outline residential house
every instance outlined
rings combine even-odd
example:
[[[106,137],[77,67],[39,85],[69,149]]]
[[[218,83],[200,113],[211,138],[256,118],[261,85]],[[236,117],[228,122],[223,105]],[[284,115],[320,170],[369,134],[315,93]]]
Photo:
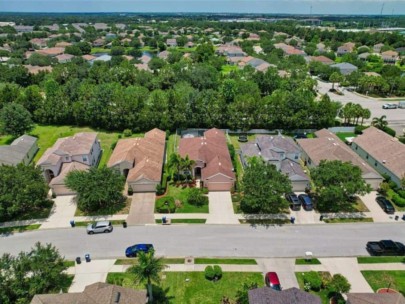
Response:
[[[263,48],[260,46],[257,45],[253,46],[253,49],[256,54],[260,54],[263,53]]]
[[[191,41],[190,41],[186,43],[186,47],[188,48],[192,48],[196,45]]]
[[[233,45],[228,44],[224,44],[219,46],[216,51],[219,54],[229,57],[245,57],[246,55],[246,54],[240,47]]]
[[[149,72],[153,71],[149,68],[148,64],[144,63],[140,63],[138,64],[134,64],[135,67],[139,70],[147,71]]]
[[[33,32],[34,26],[20,25],[16,25],[14,26],[15,30],[19,33],[22,33]]]
[[[96,61],[101,61],[106,62],[111,61],[112,58],[113,57],[107,54],[103,54],[105,55],[102,55],[98,57],[97,57],[91,61],[90,62],[90,63],[94,63]]]
[[[65,41],[61,41],[61,42],[56,43],[55,47],[58,47],[65,48],[69,46],[73,46],[71,45],[73,44]]]
[[[191,174],[195,179],[200,180],[201,185],[211,191],[228,191],[233,188],[235,181],[235,175],[224,132],[218,129],[214,128],[204,132],[203,137],[184,137],[180,139],[179,146],[179,154],[183,157],[187,156],[191,159],[195,161]]]
[[[384,45],[383,43],[378,43],[380,44],[375,44],[373,47],[374,54],[375,53],[380,53],[382,48]]]
[[[294,287],[292,288],[285,289],[281,291],[277,291],[271,288],[267,287],[252,289],[248,291],[248,298],[249,304],[322,304],[321,300],[319,296],[306,292]]]
[[[262,158],[267,163],[275,165],[277,169],[289,177],[292,183],[293,191],[304,191],[310,184],[310,179],[301,167],[300,162],[301,154],[301,150],[292,138],[283,136],[280,134],[276,136],[264,135],[258,135],[255,140],[256,141],[240,145],[241,151],[241,160],[244,167],[246,167],[248,158],[256,156]]]
[[[0,165],[16,165],[20,163],[27,165],[31,162],[38,150],[37,142],[37,138],[27,135],[22,135],[16,139],[9,145],[4,145],[0,146]]]
[[[87,55],[83,55],[82,58],[87,61],[91,61],[97,58],[97,57],[92,55],[86,54]]]
[[[400,293],[348,293],[347,296],[346,304],[405,304],[405,297]]]
[[[173,39],[167,39],[166,41],[166,45],[169,47],[176,47],[177,45],[177,40],[172,38]]]
[[[128,138],[119,140],[109,160],[107,166],[116,170],[126,177],[128,187],[132,188],[133,192],[156,192],[156,186],[161,183],[161,179],[165,153],[165,143],[166,133],[156,128],[144,134],[144,138]]]
[[[75,56],[74,56],[70,54],[63,54],[59,55],[55,56],[55,57],[58,61],[60,63],[67,63],[71,61]]]
[[[389,64],[395,64],[398,59],[399,61],[399,56],[398,52],[392,51],[381,52],[381,57],[384,63]]]
[[[105,36],[105,38],[109,40],[117,38],[117,35],[114,33],[107,33]]]
[[[284,43],[276,43],[278,44],[274,44],[274,47],[282,50],[285,56],[296,55],[306,56],[306,53],[303,51],[295,48],[291,46]]]
[[[48,73],[52,72],[52,69],[54,69],[50,66],[40,66],[24,65],[24,66],[28,71],[29,74],[35,75],[41,72]]]
[[[356,153],[373,168],[382,174],[388,175],[398,186],[401,186],[401,179],[405,173],[405,145],[396,138],[374,127],[369,127],[362,132],[364,133],[353,139],[351,147],[355,153]]]
[[[368,52],[364,52],[366,53],[362,53],[357,56],[358,58],[359,59],[365,61],[366,61],[371,54]]]
[[[96,23],[93,25],[96,30],[104,30],[108,29],[108,25],[105,23]]]
[[[321,43],[316,44],[316,48],[319,53],[322,53],[326,51],[326,47],[324,43],[320,42]]]
[[[370,76],[377,77],[381,77],[381,74],[374,72],[364,72],[365,75]]]
[[[101,38],[94,40],[92,44],[94,48],[95,47],[100,47],[104,46],[105,42],[105,40]]]
[[[51,25],[47,25],[42,28],[46,28],[50,31],[59,31],[60,28],[58,24],[54,23],[56,24]]]
[[[125,287],[104,283],[98,282],[90,285],[86,286],[83,292],[82,292],[51,294],[38,294],[34,296],[30,303],[33,304],[107,304],[147,304],[147,294],[146,290],[138,290],[131,288],[123,288]]]
[[[338,47],[337,51],[337,55],[340,56],[345,55],[343,54],[351,53],[353,52],[355,47],[355,43],[349,42],[342,45],[343,46]]]
[[[156,56],[162,59],[167,60],[168,56],[169,56],[169,52],[166,50],[161,52]]]
[[[252,41],[258,41],[260,40],[260,36],[259,35],[254,33],[250,33],[248,38],[247,39],[247,40]]]
[[[313,61],[322,63],[327,65],[331,65],[335,63],[334,61],[327,57],[323,56],[309,56],[305,58],[308,62],[312,62]]]
[[[343,62],[344,63],[333,64],[335,65],[330,65],[330,67],[339,69],[340,73],[343,75],[348,75],[358,70],[358,68],[352,64],[351,63]]]
[[[148,64],[151,60],[153,58],[149,55],[145,54],[141,56],[140,61],[144,64]]]
[[[66,187],[64,183],[64,179],[68,173],[74,170],[87,170],[92,166],[97,166],[101,155],[101,148],[100,143],[95,132],[83,132],[81,133],[77,133],[73,136],[58,139],[54,145],[46,150],[42,157],[38,160],[37,164],[43,172],[45,178],[55,195],[62,195],[75,194],[72,190]]]
[[[339,160],[343,162],[350,162],[361,169],[363,179],[370,185],[373,190],[377,190],[380,184],[383,180],[382,176],[372,167],[368,164],[347,145],[334,134],[326,129],[323,129],[315,132],[316,138],[298,139],[297,142],[302,150],[302,159],[307,166],[311,168],[319,165],[322,160]]]
[[[42,38],[34,38],[28,41],[35,47],[39,48],[43,48],[47,47],[47,45],[48,39]]]
[[[51,57],[57,57],[55,56],[63,54],[65,49],[60,47],[51,47],[53,48],[49,48],[38,50],[37,49],[36,53],[40,53],[39,54]]]

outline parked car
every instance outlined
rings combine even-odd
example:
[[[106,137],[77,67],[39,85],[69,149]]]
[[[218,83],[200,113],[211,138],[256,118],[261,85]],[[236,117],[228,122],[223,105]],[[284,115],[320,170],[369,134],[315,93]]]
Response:
[[[405,255],[405,246],[404,244],[399,242],[395,242],[391,240],[383,240],[379,241],[371,241],[367,243],[366,248],[371,255],[381,256],[385,256],[389,255],[394,256],[400,256]]]
[[[278,276],[276,272],[267,272],[265,276],[265,282],[266,286],[267,286],[275,290],[280,291],[281,291],[281,287],[280,282]]]
[[[307,134],[305,133],[296,133],[294,136],[295,139],[300,139],[307,138]]]
[[[389,200],[382,196],[380,196],[376,198],[377,203],[378,203],[383,210],[388,214],[393,214],[395,213],[395,209],[391,202]]]
[[[290,208],[293,210],[300,210],[301,208],[301,203],[298,198],[298,197],[295,193],[291,192],[293,193],[289,193],[285,194],[286,201],[287,200],[290,204]]]
[[[305,194],[300,194],[298,197],[301,203],[304,210],[309,211],[313,210],[313,204],[311,199],[309,195]]]
[[[388,104],[385,104],[381,107],[384,109],[397,109],[398,107],[398,105],[390,103],[386,103]]]
[[[152,250],[154,250],[154,248],[152,244],[137,244],[127,248],[125,252],[126,257],[136,257],[139,252],[148,252]]]
[[[101,233],[109,233],[113,231],[113,227],[110,221],[99,221],[88,225],[87,228],[87,232],[88,234]]]

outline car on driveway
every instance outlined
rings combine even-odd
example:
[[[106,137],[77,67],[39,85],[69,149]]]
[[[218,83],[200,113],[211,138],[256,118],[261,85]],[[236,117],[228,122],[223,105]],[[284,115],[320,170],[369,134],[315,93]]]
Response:
[[[384,109],[397,109],[398,107],[398,105],[396,104],[389,103],[385,104],[381,107]]]
[[[371,241],[366,244],[366,248],[371,255],[380,256],[401,256],[405,255],[405,246],[403,243],[397,242],[390,240],[383,240],[379,241]]]
[[[87,228],[87,232],[88,234],[103,233],[109,233],[113,231],[113,227],[110,221],[99,221],[88,225]]]
[[[309,195],[305,194],[300,194],[298,197],[301,203],[304,210],[309,211],[313,210],[313,204],[311,199]]]
[[[281,287],[280,282],[278,276],[276,272],[267,272],[265,276],[265,282],[266,286],[267,286],[275,290],[280,291],[281,291]]]
[[[139,252],[144,252],[146,253],[150,251],[154,250],[154,248],[152,244],[137,244],[127,248],[125,252],[126,257],[136,257]]]
[[[395,209],[391,202],[389,200],[382,196],[378,196],[376,199],[377,202],[384,211],[388,214],[393,214],[395,213]]]
[[[301,208],[301,203],[298,197],[295,193],[291,192],[292,193],[287,193],[285,196],[286,200],[290,203],[290,208],[293,210],[300,210]]]

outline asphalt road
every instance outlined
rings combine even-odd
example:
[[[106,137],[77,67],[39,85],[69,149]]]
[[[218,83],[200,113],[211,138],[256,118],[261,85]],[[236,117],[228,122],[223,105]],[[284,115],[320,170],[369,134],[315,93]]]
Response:
[[[405,126],[405,109],[382,109],[382,105],[386,103],[391,103],[388,101],[381,101],[377,99],[365,97],[346,90],[343,91],[344,95],[338,95],[334,93],[328,92],[332,85],[333,84],[324,82],[318,80],[318,87],[319,93],[324,94],[328,94],[332,100],[338,101],[342,103],[343,105],[350,102],[361,104],[364,108],[368,108],[371,112],[371,117],[369,121],[374,117],[381,117],[382,115],[386,115],[389,126],[396,130],[401,135]],[[398,104],[398,101],[391,102]]]
[[[367,255],[365,248],[366,242],[371,240],[390,239],[405,242],[405,223],[364,223],[359,224],[299,225],[270,226],[266,228],[262,226],[254,227],[247,225],[212,225],[132,226],[127,228],[117,227],[109,234],[87,235],[84,227],[62,229],[42,230],[14,234],[0,237],[0,255],[7,252],[14,255],[21,251],[28,251],[36,241],[54,244],[67,259],[73,259],[77,256],[83,256],[88,252],[95,259],[124,257],[124,251],[126,247],[137,243],[152,243],[155,247],[157,255],[172,257],[197,256],[220,257],[302,257],[306,251],[312,251],[315,256],[322,257]]]

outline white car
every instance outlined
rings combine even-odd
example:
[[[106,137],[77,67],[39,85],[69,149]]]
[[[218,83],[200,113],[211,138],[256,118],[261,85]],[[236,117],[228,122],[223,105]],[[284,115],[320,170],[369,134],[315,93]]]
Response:
[[[397,109],[398,107],[398,105],[396,104],[389,103],[385,104],[381,107],[384,109]]]

